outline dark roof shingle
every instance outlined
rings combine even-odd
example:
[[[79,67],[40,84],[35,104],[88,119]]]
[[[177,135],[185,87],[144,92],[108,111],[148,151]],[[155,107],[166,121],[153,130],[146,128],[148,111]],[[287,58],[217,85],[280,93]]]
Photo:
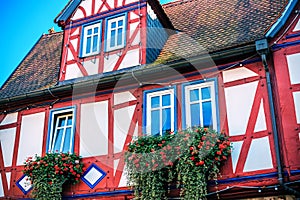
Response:
[[[188,47],[191,45],[190,41],[197,41],[201,48],[209,52],[212,52],[248,43],[264,37],[265,32],[279,16],[287,1],[283,0],[261,0],[257,1],[251,0],[214,0],[210,1],[206,0],[181,0],[163,5],[164,10],[175,27],[180,33],[172,36],[164,47],[158,60],[172,60],[172,56],[175,48],[178,52],[180,47]],[[186,37],[190,37],[189,42],[184,42]]]
[[[21,95],[34,91],[44,89],[48,87],[56,84],[58,80],[60,63],[63,32],[56,33],[43,35],[32,49],[26,56],[17,68],[11,75],[7,81],[5,82],[0,91],[0,99]]]

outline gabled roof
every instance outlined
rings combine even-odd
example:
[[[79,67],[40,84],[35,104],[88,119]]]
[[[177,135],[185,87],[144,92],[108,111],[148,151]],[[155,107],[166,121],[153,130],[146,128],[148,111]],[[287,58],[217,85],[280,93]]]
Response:
[[[209,52],[213,52],[253,42],[264,37],[265,33],[268,29],[276,20],[280,15],[287,2],[286,0],[261,0],[257,1],[245,0],[181,0],[163,5],[163,8],[177,31],[178,30],[179,34],[173,35],[168,41],[161,53],[159,60],[172,60],[177,59],[174,51],[181,51],[187,49],[177,49],[183,47],[187,48],[191,45],[191,41],[198,42],[202,49],[204,49]],[[191,56],[195,56],[198,52],[192,52]],[[190,39],[186,41],[185,37],[190,37]]]
[[[57,33],[47,34],[42,36],[31,50],[4,84],[0,91],[0,99],[2,99],[25,94],[33,91],[40,90],[47,88],[56,84],[58,80],[60,63],[62,44],[63,32],[59,32]]]

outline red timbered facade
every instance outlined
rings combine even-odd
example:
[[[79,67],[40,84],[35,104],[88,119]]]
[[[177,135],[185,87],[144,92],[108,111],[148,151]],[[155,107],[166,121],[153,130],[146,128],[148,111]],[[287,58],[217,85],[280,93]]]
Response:
[[[54,21],[62,27],[63,31],[42,36],[32,50],[2,87],[0,93],[0,198],[16,199],[29,197],[32,186],[22,172],[24,162],[27,158],[36,154],[43,155],[47,152],[75,152],[81,156],[87,168],[79,184],[66,187],[63,194],[65,198],[82,199],[90,198],[99,199],[132,199],[132,188],[128,187],[123,156],[126,146],[133,138],[143,134],[160,134],[166,130],[175,131],[198,125],[209,127],[224,132],[229,136],[233,149],[231,156],[222,168],[218,184],[210,183],[208,199],[235,199],[265,197],[292,199],[299,197],[300,163],[299,153],[300,145],[300,61],[300,21],[298,1],[260,1],[226,1],[227,5],[222,12],[218,12],[220,5],[216,2],[207,2],[204,6],[195,1],[177,1],[163,5],[155,0],[71,0]],[[62,140],[53,135],[61,129],[66,131]],[[152,106],[152,101],[160,101],[157,108]],[[38,65],[41,71],[33,73]],[[218,16],[218,20],[212,17],[212,13]],[[66,122],[58,125],[59,120]],[[189,13],[181,14],[188,9]]]

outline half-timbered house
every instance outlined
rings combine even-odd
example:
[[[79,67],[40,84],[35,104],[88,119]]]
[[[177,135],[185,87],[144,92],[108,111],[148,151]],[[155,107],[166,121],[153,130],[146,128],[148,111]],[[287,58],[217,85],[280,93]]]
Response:
[[[222,168],[217,187],[212,182],[209,191],[208,198],[235,199],[265,197],[276,199],[292,199],[300,196],[300,27],[300,3],[296,0],[285,1],[281,0],[232,0],[214,1],[180,0],[162,5],[156,0],[70,0],[54,21],[62,28],[62,32],[43,34],[1,88],[0,93],[0,198],[16,199],[29,197],[31,186],[22,172],[24,162],[30,155],[43,155],[47,152],[75,152],[81,156],[87,168],[79,184],[68,187],[64,193],[64,197],[75,199],[132,199],[132,188],[128,188],[124,164],[123,153],[127,144],[133,137],[144,134],[162,134],[166,131],[175,131],[197,125],[208,127],[224,132],[229,136],[233,149],[232,155]]]

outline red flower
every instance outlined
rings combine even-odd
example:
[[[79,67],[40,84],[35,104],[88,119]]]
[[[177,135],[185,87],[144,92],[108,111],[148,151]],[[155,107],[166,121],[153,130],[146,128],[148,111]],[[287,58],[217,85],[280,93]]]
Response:
[[[204,165],[204,161],[202,160],[197,163],[200,165]]]
[[[52,181],[51,181],[47,183],[51,184],[49,185],[52,185]]]
[[[158,146],[161,147],[162,147],[163,144],[159,143]]]
[[[221,151],[217,151],[216,153],[217,155],[221,155],[223,153]]]
[[[192,145],[189,149],[192,151],[194,148]]]
[[[189,158],[193,161],[195,160],[195,157],[193,156]]]

